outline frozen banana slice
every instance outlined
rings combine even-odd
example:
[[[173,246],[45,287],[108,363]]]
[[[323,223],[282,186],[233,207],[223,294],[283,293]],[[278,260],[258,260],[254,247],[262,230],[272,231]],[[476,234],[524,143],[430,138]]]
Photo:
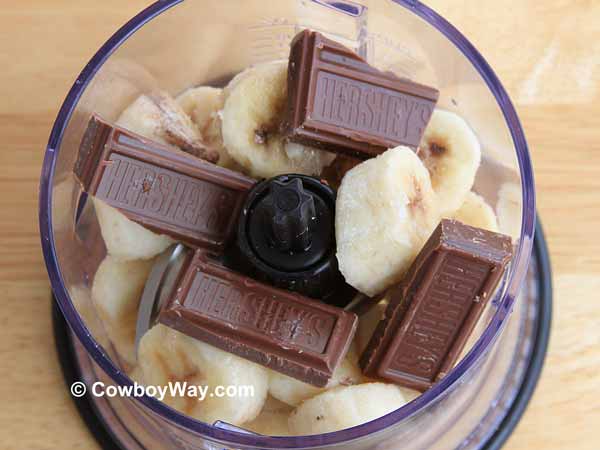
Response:
[[[436,109],[433,113],[420,145],[418,153],[430,174],[432,187],[436,195],[440,213],[445,216],[459,209],[473,185],[481,160],[481,150],[479,140],[464,119],[457,115],[447,111]]]
[[[143,384],[143,378],[142,371],[140,367],[141,366],[135,365],[137,366],[132,367],[127,373],[130,379],[139,384]]]
[[[237,75],[225,90],[225,103],[221,114],[223,142],[232,158],[246,170],[251,176],[269,178],[280,174],[295,173],[310,175],[319,175],[324,167],[330,164],[335,158],[335,154],[322,151],[298,144],[286,141],[280,132],[280,126],[286,105],[287,89],[287,61],[264,63],[253,67]]]
[[[160,253],[174,243],[174,240],[165,235],[157,234],[132,221],[116,209],[102,201],[94,198],[94,206],[100,227],[102,236],[107,247],[107,251],[110,255],[123,260],[148,259],[153,257]]]
[[[359,316],[358,329],[355,337],[355,341],[358,354],[362,354],[370,340],[373,333],[379,322],[383,317],[388,304],[387,300],[382,300],[382,301],[373,306],[365,313]]]
[[[167,386],[169,382],[185,382],[189,385],[208,387],[206,397],[202,399],[200,393],[194,397],[188,390],[184,396],[167,394],[164,402],[178,410],[197,419],[210,423],[221,420],[237,426],[255,419],[259,414],[267,397],[268,385],[268,376],[267,369],[159,324],[150,329],[141,339],[138,354],[138,360],[142,380],[146,385]],[[235,395],[217,395],[220,386],[230,389],[236,389]]]
[[[162,91],[156,91],[149,94],[141,95],[131,105],[125,109],[117,120],[116,124],[149,139],[166,144],[173,145],[194,156],[212,162],[217,162],[219,156],[216,150],[208,148],[196,126],[190,118],[170,95]]]
[[[338,387],[325,392],[302,403],[291,415],[289,421],[290,431],[299,435],[307,435],[324,433],[336,431],[362,424],[378,418],[403,406],[406,402],[399,387],[391,384],[377,383],[368,383],[351,386]]]
[[[362,378],[362,374],[358,364],[358,359],[354,350],[350,350],[346,356],[334,372],[326,387],[322,388],[316,387],[274,371],[270,371],[269,384],[269,393],[275,398],[292,406],[296,406],[306,399],[313,397],[318,394],[339,385],[350,385],[359,383]]]
[[[408,403],[412,401],[421,395],[421,392],[411,389],[404,387],[398,386],[407,404]]]
[[[80,190],[79,184],[70,172],[63,180],[55,184],[52,193],[52,222],[53,230],[55,234],[60,232],[73,230],[74,223],[72,211],[73,205],[76,204],[76,200]]]
[[[498,223],[500,231],[512,237],[515,241],[519,239],[521,231],[522,209],[522,194],[520,186],[515,183],[510,182],[502,185],[499,190],[498,195],[498,200],[496,206],[496,211],[498,218]]]
[[[108,350],[110,347],[110,340],[108,339],[107,332],[102,322],[98,316],[98,312],[94,306],[91,295],[91,290],[89,287],[82,285],[77,285],[69,288],[69,295],[75,308],[82,319],[85,325],[96,341],[99,344]]]
[[[488,205],[483,197],[471,191],[467,195],[462,205],[452,216],[452,218],[471,226],[485,229],[494,232],[498,232],[497,218],[492,208]]]
[[[289,436],[290,434],[288,422],[289,416],[293,410],[292,407],[274,398],[269,396],[266,401],[260,414],[257,418],[250,422],[243,424],[242,428],[249,430],[262,435],[277,436]]]
[[[215,149],[219,154],[218,165],[235,170],[241,171],[241,167],[235,163],[224,146],[221,131],[221,120],[218,113],[223,109],[224,101],[224,95],[222,89],[204,86],[187,89],[175,99],[185,113],[189,115],[194,123],[200,131],[203,141],[210,147]]]
[[[135,334],[138,306],[153,260],[120,261],[108,254],[99,266],[93,281],[91,295],[94,306],[111,342],[119,355],[127,364],[134,365],[136,361]]]
[[[337,194],[335,226],[339,267],[347,282],[364,294],[373,296],[401,279],[437,224],[440,216],[427,169],[413,151],[407,147],[400,146],[358,165],[346,173]]]
[[[209,128],[218,117],[218,112],[222,109],[224,101],[223,93],[223,89],[206,86],[191,88],[186,90],[176,97],[176,101],[185,113],[190,117],[204,136],[206,132],[205,128]]]

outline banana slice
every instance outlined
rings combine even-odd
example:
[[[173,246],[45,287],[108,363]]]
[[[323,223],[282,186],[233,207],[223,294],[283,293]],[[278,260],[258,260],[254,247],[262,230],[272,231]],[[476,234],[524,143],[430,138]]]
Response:
[[[232,158],[249,172],[252,176],[269,178],[280,174],[295,173],[310,175],[319,175],[324,167],[330,164],[335,158],[335,154],[288,142],[283,137],[279,131],[280,124],[286,104],[287,90],[287,61],[279,61],[254,66],[237,75],[225,90],[225,103],[222,112],[222,134],[224,144]]]
[[[468,225],[485,229],[495,232],[498,232],[498,225],[496,216],[492,208],[488,205],[483,197],[471,191],[467,195],[462,205],[451,217]]]
[[[435,195],[432,189],[428,171],[413,151],[407,147],[400,146],[358,165],[346,173],[337,194],[335,226],[339,267],[347,282],[366,295],[373,296],[400,280],[435,227],[439,219]]]
[[[79,184],[70,172],[64,179],[54,185],[52,193],[52,224],[54,233],[65,232],[72,231],[74,226],[73,219],[72,208],[75,203],[80,191]]]
[[[296,406],[306,399],[313,397],[318,394],[339,385],[347,385],[358,384],[362,378],[362,374],[358,364],[358,357],[352,348],[334,372],[326,387],[322,388],[316,387],[274,371],[270,371],[269,382],[269,393],[275,398],[291,406]]]
[[[437,109],[436,108],[426,129],[418,151],[420,157],[430,173],[432,186],[437,198],[441,215],[448,215],[459,209],[467,194],[472,188],[481,160],[481,151],[480,144],[476,136],[464,119],[453,113]]]
[[[288,419],[294,408],[274,398],[269,396],[266,401],[260,414],[257,418],[250,422],[243,424],[243,428],[262,435],[277,436],[288,436],[291,434],[289,430]]]
[[[166,144],[173,145],[188,153],[211,162],[217,162],[219,155],[215,150],[207,148],[197,127],[172,97],[164,91],[155,91],[155,92],[138,97],[130,106],[123,111],[116,123],[120,126],[128,129],[149,139]]]
[[[375,305],[365,313],[359,316],[359,320],[357,332],[355,337],[355,341],[358,354],[362,354],[368,343],[379,322],[383,317],[388,303],[385,299]]]
[[[218,117],[218,112],[222,109],[224,101],[222,89],[206,86],[199,86],[201,87],[189,88],[176,97],[177,102],[181,108],[193,121],[204,136],[206,128],[210,128]]]
[[[123,260],[148,259],[153,257],[160,253],[174,243],[174,242],[169,236],[157,234],[132,221],[116,209],[112,207],[100,200],[94,198],[94,206],[100,227],[102,236],[106,245],[107,251],[110,255]]]
[[[94,306],[111,342],[116,350],[120,358],[130,365],[134,365],[136,361],[135,338],[135,332],[138,306],[145,283],[150,271],[153,261],[149,260],[121,261],[108,255],[99,266],[93,281],[91,295]]]
[[[137,366],[132,367],[127,373],[130,379],[139,384],[144,384],[143,381],[143,375],[141,367],[139,365],[135,365]]]
[[[411,389],[404,387],[398,386],[407,404],[408,403],[412,401],[421,395],[421,392]]]
[[[167,386],[169,382],[186,382],[190,385],[207,387],[207,395],[203,400],[200,395],[193,397],[188,390],[184,396],[168,394],[163,401],[174,408],[190,416],[208,423],[221,420],[237,426],[255,419],[259,414],[266,399],[268,387],[268,374],[266,369],[258,365],[194,339],[160,324],[150,329],[141,339],[138,351],[138,358],[142,380],[146,385]],[[218,385],[227,388],[235,385],[238,389],[235,396],[218,396],[216,389]],[[247,395],[246,389],[251,389],[253,395]]]
[[[203,141],[210,147],[215,149],[219,154],[218,165],[234,170],[241,171],[242,168],[232,159],[224,145],[221,133],[221,120],[219,116],[219,111],[224,107],[224,95],[222,89],[205,86],[195,87],[185,91],[175,99],[184,112],[189,115],[194,123],[200,131]]]
[[[521,229],[522,207],[522,195],[520,186],[514,183],[510,182],[502,185],[499,190],[498,195],[498,200],[496,206],[496,212],[498,216],[498,223],[500,231],[512,237],[515,242],[520,237]]]
[[[339,387],[325,392],[302,403],[291,415],[289,421],[290,431],[295,434],[304,435],[332,432],[359,425],[378,418],[403,406],[406,402],[399,388],[393,384],[375,383],[367,383],[358,385]]]
[[[82,319],[85,325],[96,341],[99,344],[107,350],[110,350],[110,341],[108,338],[107,333],[100,319],[92,301],[90,288],[83,285],[76,285],[69,288],[69,295],[75,308]]]

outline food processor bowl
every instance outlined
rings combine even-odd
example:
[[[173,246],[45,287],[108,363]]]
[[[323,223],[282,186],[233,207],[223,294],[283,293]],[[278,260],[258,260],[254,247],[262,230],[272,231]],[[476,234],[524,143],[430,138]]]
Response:
[[[160,87],[175,96],[188,87],[202,85],[223,86],[237,73],[254,63],[287,58],[291,38],[303,28],[315,29],[355,50],[374,66],[440,89],[439,107],[456,112],[469,122],[482,143],[483,160],[473,189],[499,211],[501,231],[512,235],[515,243],[514,258],[507,273],[475,331],[464,357],[446,377],[405,406],[371,422],[337,432],[309,436],[277,437],[254,435],[237,428],[200,422],[176,411],[152,397],[91,398],[94,410],[122,448],[183,449],[258,448],[401,449],[481,449],[498,428],[517,397],[535,350],[533,344],[540,322],[539,289],[531,280],[538,280],[539,268],[530,265],[536,219],[533,175],[526,142],[517,114],[499,80],[477,50],[449,23],[417,0],[336,1],[332,0],[282,0],[267,3],[257,0],[162,0],[141,12],[110,38],[85,67],[69,93],[56,119],[45,155],[40,188],[40,227],[43,250],[54,294],[70,330],[78,374],[89,387],[98,380],[110,385],[132,385],[91,306],[90,293],[96,262],[93,208],[71,173],[83,133],[92,112],[112,121],[139,95]]]

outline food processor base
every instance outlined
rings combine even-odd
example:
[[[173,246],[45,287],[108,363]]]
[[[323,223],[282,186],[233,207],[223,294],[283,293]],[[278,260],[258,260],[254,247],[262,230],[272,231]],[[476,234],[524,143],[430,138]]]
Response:
[[[494,421],[498,424],[495,429],[477,448],[484,450],[497,450],[501,448],[517,425],[527,406],[537,384],[546,354],[550,331],[552,310],[552,283],[548,248],[538,219],[534,243],[534,249],[527,279],[534,284],[532,291],[534,295],[530,301],[535,311],[531,316],[535,317],[533,325],[529,329],[529,335],[520,338],[531,342],[531,349],[523,371],[516,395],[512,394],[504,411],[504,415],[499,422],[497,416]],[[101,448],[108,450],[142,450],[146,448],[126,428],[105,398],[95,398],[88,392],[81,398],[72,397],[80,415]],[[91,364],[88,358],[83,358],[78,354],[74,339],[55,301],[52,308],[55,343],[67,389],[76,381],[81,381],[83,369]]]

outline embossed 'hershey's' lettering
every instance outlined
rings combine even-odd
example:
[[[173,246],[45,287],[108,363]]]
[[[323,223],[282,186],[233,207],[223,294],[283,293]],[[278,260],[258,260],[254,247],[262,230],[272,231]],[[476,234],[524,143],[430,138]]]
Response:
[[[459,331],[461,325],[473,304],[473,299],[488,276],[489,268],[476,264],[471,260],[455,255],[446,255],[438,274],[427,291],[420,293],[424,298],[417,311],[415,320],[408,329],[404,337],[402,346],[398,348],[397,357],[389,364],[392,370],[405,371],[418,367],[418,371],[412,370],[415,375],[428,378],[436,373],[443,358]]]
[[[291,45],[288,70],[288,94],[286,116],[283,122],[283,133],[287,139],[321,149],[363,159],[374,157],[393,147],[404,145],[417,148],[439,96],[439,90],[397,76],[388,71],[382,71],[370,65],[367,61],[350,49],[316,32],[304,30],[295,37]]]
[[[122,210],[142,215],[167,223],[174,223],[181,227],[214,235],[222,235],[226,230],[229,212],[223,206],[230,204],[234,193],[229,189],[219,186],[140,161],[114,152],[106,163],[106,167],[95,196]]]
[[[389,289],[385,295],[389,302],[384,319],[379,322],[360,359],[360,364],[366,374],[373,377],[379,377],[414,389],[425,390],[451,370],[457,360],[494,290],[500,281],[512,254],[511,240],[508,236],[469,226],[453,220],[443,218],[419,254],[401,283]]]
[[[251,279],[224,266],[216,259],[200,249],[195,252],[192,258],[187,258],[177,283],[173,288],[159,315],[160,322],[190,336],[274,370],[319,387],[325,386],[346,353],[356,329],[358,319],[355,314],[319,301]]]
[[[238,216],[248,192],[257,181],[239,173],[202,160],[171,147],[145,138],[108,122],[95,115],[90,120],[84,134],[73,170],[83,189],[89,194],[116,208],[131,220],[157,233],[167,235],[186,244],[221,252],[233,236]]]
[[[421,136],[433,112],[433,104],[429,101],[361,81],[339,76],[325,71],[320,71],[317,77],[314,109],[308,118],[332,125],[340,126],[355,132],[361,131],[389,139],[395,139],[399,141],[414,141]]]
[[[270,336],[279,341],[319,353],[324,351],[336,319],[329,315],[318,314],[307,307],[299,304],[291,304],[267,291],[246,290],[243,285],[211,274],[205,270],[197,273],[187,294],[182,304],[190,310],[233,325],[243,326]]]

